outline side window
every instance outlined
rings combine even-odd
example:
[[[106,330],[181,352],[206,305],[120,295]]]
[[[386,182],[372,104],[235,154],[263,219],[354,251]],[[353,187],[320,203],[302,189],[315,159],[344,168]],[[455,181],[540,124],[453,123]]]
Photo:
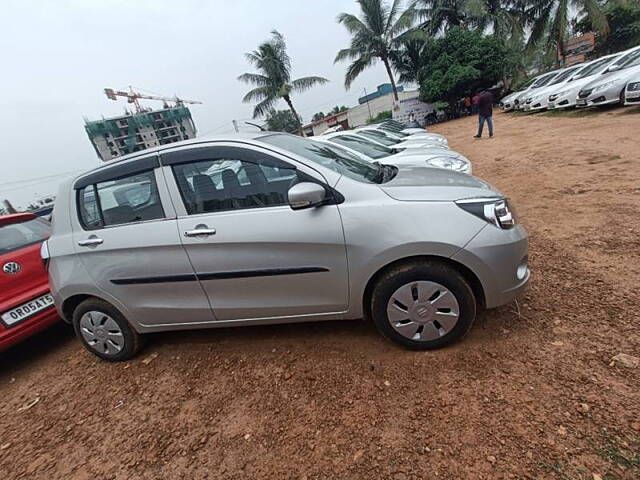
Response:
[[[300,173],[292,166],[288,167],[281,161],[277,166],[266,159],[263,163],[259,160],[245,160],[229,158],[221,159],[201,160],[172,166],[174,174],[188,213],[192,214],[287,205],[287,193],[289,188],[300,181]]]
[[[142,173],[138,173],[125,177],[98,183],[86,187],[80,191],[78,200],[80,217],[84,226],[89,229],[164,218],[164,213],[161,203],[153,170]]]

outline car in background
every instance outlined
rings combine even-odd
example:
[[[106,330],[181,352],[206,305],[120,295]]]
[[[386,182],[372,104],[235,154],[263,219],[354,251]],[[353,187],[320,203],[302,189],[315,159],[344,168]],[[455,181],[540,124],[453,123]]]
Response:
[[[427,131],[426,126],[425,128],[415,127],[408,127],[397,121],[392,119],[388,119],[381,122],[373,125],[379,125],[383,126],[388,129],[402,132],[408,134],[423,133]]]
[[[577,73],[567,82],[554,88],[549,94],[547,106],[549,110],[575,107],[578,94],[582,87],[592,81],[598,75],[604,72],[612,62],[619,58],[621,54],[612,54],[598,59],[590,63]]]
[[[59,318],[54,308],[54,302],[49,289],[48,274],[40,254],[42,244],[50,236],[51,226],[49,222],[31,213],[19,213],[0,216],[0,352],[55,323]]]
[[[576,106],[580,108],[614,104],[620,103],[622,106],[625,102],[625,92],[626,86],[629,81],[637,76],[640,71],[640,46],[628,51],[612,64],[596,79],[585,85],[578,94],[576,102]]]
[[[443,144],[445,147],[448,143],[447,138],[442,135],[434,133],[429,133],[425,131],[409,134],[402,132],[396,132],[379,125],[367,125],[365,126],[357,127],[355,131],[365,131],[377,133],[389,138],[395,139],[401,142],[412,143],[418,143],[423,142]]]
[[[546,110],[548,103],[548,99],[550,92],[558,88],[570,81],[580,71],[585,68],[585,65],[577,65],[565,69],[553,78],[546,86],[534,91],[535,93],[526,99],[524,105],[524,111],[532,112]]]
[[[440,147],[446,149],[448,148],[445,138],[443,141],[434,137],[429,139],[418,138],[412,139],[402,139],[382,131],[373,129],[356,129],[351,131],[354,134],[370,140],[382,145],[398,149],[418,149],[432,147]]]
[[[427,149],[418,151],[414,150],[397,151],[371,143],[367,140],[345,132],[345,134],[324,135],[316,137],[311,137],[312,140],[332,145],[369,162],[378,162],[393,165],[407,165],[411,164],[431,167],[444,168],[468,174],[472,173],[471,162],[465,157],[451,150],[446,150],[439,148]]]
[[[549,72],[538,77],[536,81],[531,84],[529,88],[523,91],[513,99],[514,109],[519,110],[523,110],[525,99],[533,95],[535,90],[545,87],[561,70],[554,70],[556,71]]]
[[[543,75],[539,75],[526,82],[524,86],[516,91],[515,91],[504,97],[500,101],[499,106],[503,111],[507,112],[513,110],[516,106],[515,99],[519,97],[529,90]]]
[[[129,359],[139,350],[143,333],[192,329],[370,318],[383,334],[403,347],[418,350],[441,348],[463,337],[472,325],[478,310],[510,304],[525,287],[529,278],[527,233],[518,223],[508,199],[481,179],[448,170],[415,165],[400,166],[376,164],[344,155],[343,150],[294,135],[273,132],[211,137],[179,142],[125,156],[65,181],[60,187],[53,218],[54,233],[47,242],[51,288],[57,311],[72,324],[83,347],[108,362]],[[135,205],[124,203],[104,210],[99,199],[106,192],[130,185],[142,189]],[[221,189],[206,172],[221,172]],[[222,168],[225,162],[235,162],[237,169]]]
[[[625,105],[636,105],[640,104],[640,71],[634,79],[629,82],[626,87],[625,94]]]

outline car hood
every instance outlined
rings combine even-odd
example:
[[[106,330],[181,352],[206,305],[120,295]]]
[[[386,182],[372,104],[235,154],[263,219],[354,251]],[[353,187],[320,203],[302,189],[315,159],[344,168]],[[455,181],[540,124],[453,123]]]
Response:
[[[640,71],[640,66],[637,66],[603,74],[597,76],[597,78],[593,80],[584,86],[583,90],[593,89],[599,85],[612,81],[619,80],[622,82],[631,78]]]
[[[402,159],[411,158],[421,159],[422,158],[438,156],[447,156],[459,158],[466,160],[469,160],[461,154],[450,149],[437,146],[429,146],[418,149],[406,149],[383,159],[384,162]]]
[[[503,196],[487,183],[473,176],[445,169],[427,167],[415,165],[398,165],[397,175],[390,181],[379,186],[390,197],[400,201],[451,201],[468,198]]]
[[[576,93],[585,85],[591,82],[596,77],[590,76],[585,78],[574,80],[558,86],[558,88],[555,88],[549,91],[549,96],[562,92],[566,91],[571,92],[575,91]]]

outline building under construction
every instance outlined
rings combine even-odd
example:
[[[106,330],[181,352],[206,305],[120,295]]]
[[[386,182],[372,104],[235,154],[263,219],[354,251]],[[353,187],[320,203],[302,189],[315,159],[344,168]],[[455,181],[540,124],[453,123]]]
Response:
[[[199,102],[144,95],[132,91],[126,92],[114,91],[110,89],[104,89],[108,98],[115,100],[117,96],[127,97],[129,103],[134,103],[136,112],[117,117],[106,118],[96,121],[86,121],[85,129],[94,147],[99,158],[104,162],[123,155],[196,137],[196,129],[190,111],[183,103],[201,103]],[[138,102],[139,98],[144,98],[165,101],[163,109],[153,110],[142,108]],[[176,102],[176,106],[169,106],[165,100],[171,100]]]

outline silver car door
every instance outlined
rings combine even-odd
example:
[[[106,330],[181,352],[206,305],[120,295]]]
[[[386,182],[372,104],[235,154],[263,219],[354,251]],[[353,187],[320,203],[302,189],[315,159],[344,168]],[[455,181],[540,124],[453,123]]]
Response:
[[[180,239],[175,214],[162,173],[157,168],[159,162],[157,156],[94,173],[75,183],[78,214],[73,216],[74,229],[73,238],[76,251],[91,278],[104,295],[132,321],[144,327],[181,323],[210,322],[214,320],[208,299],[196,277]]]
[[[280,319],[295,317],[335,317],[346,310],[348,293],[347,261],[342,224],[336,204],[304,210],[292,210],[287,203],[287,189],[302,179],[322,182],[321,175],[307,167],[256,146],[242,145],[196,147],[163,153],[161,159],[178,214],[178,225],[186,250],[213,307],[217,321]]]

